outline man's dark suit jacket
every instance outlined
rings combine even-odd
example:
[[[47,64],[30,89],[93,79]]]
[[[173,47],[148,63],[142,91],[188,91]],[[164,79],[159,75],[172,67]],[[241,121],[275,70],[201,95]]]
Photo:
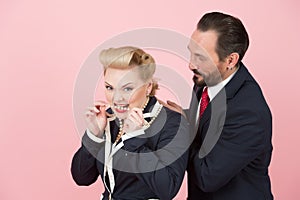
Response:
[[[272,148],[271,138],[272,132],[272,118],[271,113],[259,86],[243,64],[241,64],[235,75],[210,103],[204,113],[198,125],[196,125],[194,131],[196,135],[192,136],[193,142],[190,149],[190,154],[188,170],[188,200],[269,200],[273,198],[268,170],[271,158]],[[192,100],[188,115],[191,124],[195,123],[197,112],[198,101]],[[203,88],[193,87],[198,91],[196,95],[200,99]]]

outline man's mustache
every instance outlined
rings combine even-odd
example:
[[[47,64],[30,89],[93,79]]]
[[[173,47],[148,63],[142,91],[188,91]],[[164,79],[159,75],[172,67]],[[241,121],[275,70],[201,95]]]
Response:
[[[201,75],[197,69],[192,69],[193,73],[199,75]]]

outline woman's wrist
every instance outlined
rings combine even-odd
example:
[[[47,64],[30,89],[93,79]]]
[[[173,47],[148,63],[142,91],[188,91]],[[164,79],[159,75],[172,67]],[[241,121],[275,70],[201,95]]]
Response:
[[[92,133],[97,137],[103,139],[104,134],[104,130],[99,130],[97,134]]]
[[[86,131],[88,137],[92,140],[99,143],[103,142],[105,140],[104,133],[103,131],[100,135],[100,133],[97,135],[96,135],[91,131],[88,129]]]

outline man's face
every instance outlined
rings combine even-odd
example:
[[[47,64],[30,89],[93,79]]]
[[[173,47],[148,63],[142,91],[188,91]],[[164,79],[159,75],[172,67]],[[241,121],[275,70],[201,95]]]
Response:
[[[215,50],[218,37],[217,33],[214,31],[207,31],[203,32],[198,30],[195,30],[192,35],[188,48],[191,54],[189,66],[189,69],[195,73],[193,79],[196,85],[201,86],[206,85],[211,86],[215,85],[219,83],[223,80],[221,75],[226,72],[226,67],[224,62],[220,61],[218,56]]]

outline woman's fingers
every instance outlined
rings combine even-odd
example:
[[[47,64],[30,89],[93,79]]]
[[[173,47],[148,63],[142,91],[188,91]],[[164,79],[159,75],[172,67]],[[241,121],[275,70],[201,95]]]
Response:
[[[110,107],[110,106],[107,102],[99,100],[95,102],[94,105],[99,111],[100,109],[100,107],[105,107],[106,109]]]
[[[92,106],[87,107],[85,114],[86,118],[87,126],[88,130],[90,130],[94,135],[98,136],[103,134],[107,121],[107,114],[106,112],[107,104],[104,103],[106,102],[98,101]]]
[[[85,115],[88,116],[86,117],[95,116],[95,113],[90,111],[91,110],[89,110],[85,112]]]
[[[107,118],[105,117],[107,117],[106,110],[106,106],[101,106],[100,108],[100,112],[98,116],[101,117]]]
[[[95,100],[95,105],[102,105],[100,104],[104,105],[108,105],[109,104],[105,101],[101,100],[97,100],[96,102]]]
[[[141,109],[137,108],[133,108],[130,113],[130,115],[131,115],[138,121],[142,123],[143,123],[144,119],[143,117],[143,113]]]
[[[106,109],[110,106],[103,101],[96,101],[94,105],[94,106],[87,107],[87,109],[88,111],[93,113],[100,117],[104,117],[108,116],[108,113],[106,113]],[[87,112],[86,114],[88,114]],[[91,114],[90,112],[89,114]]]
[[[131,115],[129,117],[128,115],[128,120],[130,120],[132,122],[133,126],[137,127],[141,127],[143,125],[143,121],[140,120],[135,117],[136,116]]]
[[[87,110],[95,113],[99,113],[101,111],[98,109],[94,106],[95,107],[87,107]]]
[[[144,120],[142,110],[137,108],[133,108],[130,112],[126,119],[125,118],[124,125],[124,131],[127,132],[131,132],[142,128],[144,123]]]
[[[140,128],[139,127],[137,124],[138,124],[136,121],[132,116],[128,116],[126,120],[125,118],[123,130],[128,133],[128,132],[132,132]]]

